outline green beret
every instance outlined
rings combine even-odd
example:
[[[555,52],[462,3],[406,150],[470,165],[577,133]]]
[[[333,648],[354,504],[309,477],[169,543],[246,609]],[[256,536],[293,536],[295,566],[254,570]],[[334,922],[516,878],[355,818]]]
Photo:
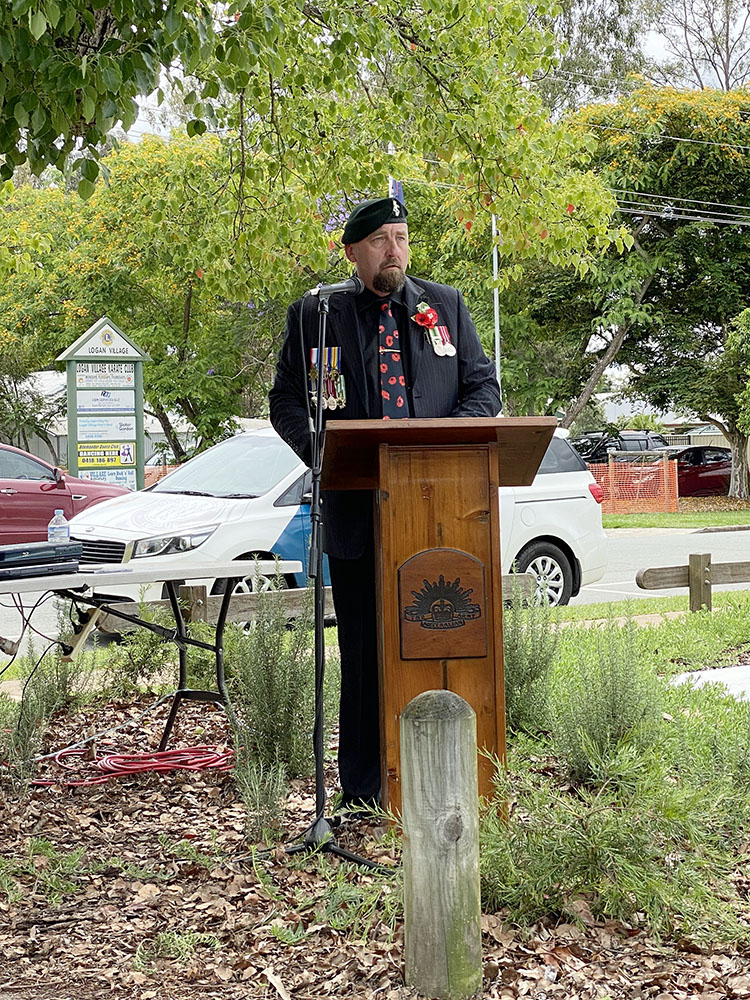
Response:
[[[403,202],[396,198],[389,198],[372,199],[359,204],[352,212],[344,228],[342,239],[342,244],[351,244],[359,242],[385,224],[406,222],[407,210]]]

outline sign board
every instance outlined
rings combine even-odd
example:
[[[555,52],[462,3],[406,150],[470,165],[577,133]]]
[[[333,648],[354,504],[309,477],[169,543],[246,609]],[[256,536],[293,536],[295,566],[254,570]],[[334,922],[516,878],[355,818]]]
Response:
[[[68,397],[68,467],[71,474],[81,478],[121,485],[131,489],[143,488],[144,482],[143,380],[142,371],[143,362],[150,359],[130,338],[106,317],[102,317],[57,358],[66,362]]]
[[[105,482],[134,490],[138,488],[135,468],[108,468],[106,469],[85,469],[79,471],[79,478],[92,481]]]
[[[78,442],[78,466],[83,469],[90,467],[116,468],[122,466],[136,466],[136,442],[108,442],[98,443]]]
[[[89,441],[106,441],[121,438],[128,440],[136,440],[136,424],[135,413],[116,416],[77,416],[78,442]]]
[[[112,413],[135,414],[135,395],[134,390],[100,389],[86,389],[77,391],[77,413]]]
[[[135,363],[114,363],[110,362],[94,363],[76,362],[75,367],[76,386],[80,389],[93,387],[106,388],[126,388],[134,386],[135,372]]]

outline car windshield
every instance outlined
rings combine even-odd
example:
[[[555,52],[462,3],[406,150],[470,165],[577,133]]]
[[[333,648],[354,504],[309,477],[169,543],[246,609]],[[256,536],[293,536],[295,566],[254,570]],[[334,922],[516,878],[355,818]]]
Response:
[[[195,494],[221,497],[258,496],[266,493],[290,473],[301,462],[294,453],[276,434],[242,434],[226,440],[195,457],[154,485],[150,492]]]

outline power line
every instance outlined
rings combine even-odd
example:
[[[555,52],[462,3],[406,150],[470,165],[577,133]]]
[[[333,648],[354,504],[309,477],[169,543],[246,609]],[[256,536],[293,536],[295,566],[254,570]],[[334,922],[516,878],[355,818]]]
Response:
[[[633,129],[604,124],[586,123],[585,127],[627,133],[637,135],[641,135],[651,139],[669,139],[679,142],[683,142],[741,150],[746,152],[750,152],[750,145],[745,145],[729,142],[721,142],[710,140],[705,140],[676,136],[665,133],[651,133]]]
[[[750,206],[746,206],[729,203],[723,203],[694,199],[685,198],[671,195],[662,195],[630,189],[609,188],[613,193],[618,194],[630,195],[637,197],[646,197],[673,202],[681,202],[690,203],[701,206],[709,206],[734,209],[740,209],[750,211]]]
[[[683,218],[695,221],[719,221],[731,224],[750,224],[750,207],[735,204],[721,203],[654,194],[623,189],[609,188],[608,190],[616,196],[618,206],[631,206],[627,210],[632,212],[636,206],[643,206],[643,214],[650,214],[668,219]],[[454,189],[463,189],[465,185],[448,182],[439,182],[415,178],[404,178],[404,182],[437,188]],[[651,199],[664,200],[668,205],[654,205],[640,199]],[[669,211],[668,206],[675,202],[682,202],[690,204],[678,205],[676,211]],[[730,212],[712,212],[708,206],[730,209]],[[620,198],[622,194],[637,196],[633,198]],[[698,216],[699,209],[705,209],[704,214]],[[676,212],[693,214],[682,214],[678,216]],[[739,213],[748,212],[747,216]]]
[[[642,206],[627,207],[618,203],[618,209],[621,213],[642,216],[648,216],[674,221],[703,222],[717,224],[725,224],[739,226],[750,226],[750,217],[743,219],[738,218],[734,219],[728,218],[707,218],[701,215],[689,215],[681,214],[676,212],[667,214],[663,211],[654,211],[648,208]]]

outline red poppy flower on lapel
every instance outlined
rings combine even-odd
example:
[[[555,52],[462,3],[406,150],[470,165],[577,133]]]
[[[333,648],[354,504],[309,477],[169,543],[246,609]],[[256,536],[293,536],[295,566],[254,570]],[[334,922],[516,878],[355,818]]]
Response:
[[[423,302],[419,302],[417,308],[417,312],[412,318],[418,325],[426,329],[430,329],[436,326],[438,322],[438,315],[434,308]]]

